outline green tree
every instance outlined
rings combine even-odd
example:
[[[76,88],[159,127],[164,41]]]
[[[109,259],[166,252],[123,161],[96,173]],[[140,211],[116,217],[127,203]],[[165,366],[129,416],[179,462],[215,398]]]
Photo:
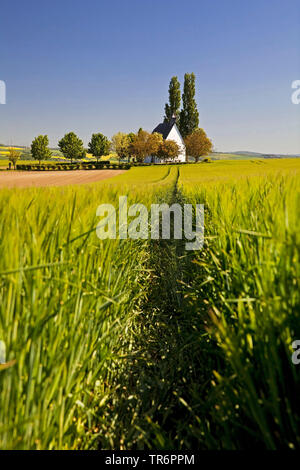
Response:
[[[39,136],[35,138],[32,142],[31,147],[31,154],[33,159],[38,160],[40,165],[42,160],[46,160],[50,158],[51,156],[51,152],[49,148],[48,149],[49,141],[48,136],[46,135],[39,135]]]
[[[197,109],[197,105],[195,99],[195,77],[194,72],[190,74],[186,73],[184,79],[184,90],[182,95],[183,107],[180,113],[180,130],[181,134],[184,138],[191,134],[198,127],[199,123],[199,114]]]
[[[16,169],[16,164],[18,160],[21,156],[21,152],[16,151],[14,148],[10,148],[9,150],[8,159],[13,165],[14,169]]]
[[[72,161],[74,160],[72,159],[79,159],[84,158],[85,154],[85,150],[84,149],[82,140],[78,138],[76,134],[73,132],[72,132],[65,134],[65,135],[58,143],[60,149],[64,156]]]
[[[212,142],[207,136],[205,132],[202,128],[195,129],[190,135],[185,138],[186,152],[188,156],[194,157],[196,162],[198,162],[200,157],[208,154],[212,152],[213,146]]]
[[[107,137],[100,133],[96,133],[98,134],[92,134],[91,140],[88,145],[88,151],[95,157],[96,157],[98,163],[99,158],[104,155],[108,155],[109,154],[110,146],[111,144],[107,138]]]
[[[174,114],[176,117],[177,122],[179,121],[180,111],[181,97],[180,88],[180,84],[177,77],[175,76],[171,78],[171,79],[169,87],[169,103],[166,103],[165,108],[165,112],[164,121],[170,121]]]

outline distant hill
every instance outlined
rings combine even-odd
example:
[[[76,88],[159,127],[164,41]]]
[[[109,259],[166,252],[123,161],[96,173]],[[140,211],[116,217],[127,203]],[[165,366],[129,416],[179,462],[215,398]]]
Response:
[[[238,151],[234,152],[214,152],[210,155],[213,157],[226,158],[235,157],[243,159],[244,157],[245,159],[252,158],[262,158],[266,159],[271,158],[300,158],[300,154],[269,154],[256,152],[246,151]]]
[[[232,154],[241,155],[247,155],[255,157],[264,158],[296,158],[300,157],[300,154],[271,154],[254,152],[244,151],[238,151],[236,152],[232,152]]]

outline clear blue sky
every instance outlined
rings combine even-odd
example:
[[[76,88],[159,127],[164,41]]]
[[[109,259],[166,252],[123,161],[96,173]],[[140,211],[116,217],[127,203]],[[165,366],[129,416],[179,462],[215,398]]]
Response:
[[[291,82],[300,78],[300,0],[79,0],[18,0],[1,0],[0,55],[0,80],[5,80],[7,87],[7,105],[0,105],[0,142],[28,145],[37,134],[49,134],[51,146],[56,146],[59,138],[68,131],[75,131],[87,144],[91,133],[100,131],[109,136],[118,131],[136,131],[140,126],[150,131],[162,120],[164,105],[168,97],[168,86],[171,76],[176,75],[182,83],[185,72],[195,72],[197,80],[197,99],[200,115],[200,126],[205,129],[219,151],[240,150],[286,153],[300,153],[300,106],[291,103]]]

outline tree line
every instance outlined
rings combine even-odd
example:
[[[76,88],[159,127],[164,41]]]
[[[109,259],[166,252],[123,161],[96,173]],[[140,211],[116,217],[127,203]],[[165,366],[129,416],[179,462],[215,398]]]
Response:
[[[136,134],[132,132],[128,134],[119,132],[112,137],[111,141],[101,133],[96,133],[92,134],[87,150],[84,147],[83,141],[73,132],[66,133],[62,139],[58,141],[58,146],[64,157],[72,162],[81,159],[85,158],[87,153],[92,154],[97,161],[102,157],[110,154],[110,152],[114,152],[120,160],[128,159],[133,159],[138,162],[143,162],[148,155],[156,156],[163,160],[170,160],[174,159],[178,156],[180,149],[176,142],[171,140],[165,141],[160,133],[150,133],[140,128]],[[49,140],[47,135],[39,135],[32,141],[31,148],[31,154],[32,158],[40,162],[51,158],[52,153],[49,147]],[[11,147],[9,156],[9,160],[15,165],[21,154]]]
[[[180,153],[180,148],[176,142],[172,140],[164,140],[160,133],[150,133],[141,128],[136,134],[132,133],[127,134],[119,132],[112,137],[111,141],[101,133],[97,133],[93,134],[86,150],[81,139],[73,132],[67,133],[58,143],[59,148],[65,158],[72,161],[85,158],[86,153],[91,153],[97,160],[113,151],[116,154],[119,160],[127,160],[128,162],[132,159],[137,162],[143,162],[147,156],[156,157],[163,161],[171,161],[176,159]],[[201,156],[211,153],[212,147],[212,143],[207,137],[203,129],[196,129],[193,133],[187,136],[185,140],[187,155],[194,157],[197,162]],[[51,158],[52,153],[49,147],[49,140],[47,135],[39,135],[32,141],[31,148],[31,154],[32,158],[40,162]],[[13,164],[14,169],[18,160],[22,154],[11,147],[8,158]]]
[[[179,156],[180,148],[174,140],[164,140],[160,133],[149,133],[141,127],[137,133],[127,133],[118,132],[110,140],[100,132],[92,134],[87,150],[84,146],[83,141],[73,132],[66,133],[63,138],[59,140],[58,146],[64,157],[71,161],[85,158],[87,152],[92,154],[98,162],[100,157],[108,155],[112,150],[120,160],[133,160],[142,163],[147,156],[157,157],[161,160],[174,160]],[[213,145],[203,129],[199,127],[199,114],[195,97],[195,73],[186,73],[184,77],[183,93],[181,98],[180,84],[176,76],[172,77],[169,86],[169,101],[165,106],[164,122],[168,122],[175,117],[176,123],[185,142],[187,155],[192,157],[197,161],[203,156],[209,154],[212,150]],[[48,160],[52,155],[49,145],[48,135],[39,135],[32,141],[31,152],[32,158],[39,161]],[[15,165],[21,154],[14,149],[10,149],[9,160]]]

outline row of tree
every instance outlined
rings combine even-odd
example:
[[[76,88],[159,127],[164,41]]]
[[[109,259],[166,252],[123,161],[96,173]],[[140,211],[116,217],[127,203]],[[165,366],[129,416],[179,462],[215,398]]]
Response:
[[[87,152],[93,155],[98,161],[100,157],[108,155],[111,151],[117,154],[119,160],[124,159],[130,160],[132,158],[139,162],[143,162],[146,156],[150,155],[158,157],[163,160],[169,160],[174,159],[178,156],[180,149],[176,142],[171,140],[165,141],[160,133],[155,133],[151,134],[141,128],[136,134],[132,133],[127,134],[120,132],[114,135],[110,141],[101,133],[97,133],[93,134],[88,145],[88,150],[84,149],[83,141],[73,132],[68,133],[58,142],[58,146],[65,158],[71,161],[84,158]],[[47,135],[40,135],[34,139],[31,145],[31,152],[32,158],[39,161],[46,160],[50,158],[52,154],[49,148],[49,140]]]
[[[119,160],[124,159],[130,161],[130,158],[134,158],[138,162],[143,162],[147,156],[157,157],[162,160],[174,160],[179,156],[180,149],[177,143],[172,140],[164,140],[160,133],[149,133],[141,128],[136,134],[132,133],[127,134],[120,132],[114,135],[110,142],[107,137],[100,133],[93,134],[88,145],[88,152],[94,156],[98,161],[100,157],[107,155],[112,151],[117,154]],[[212,144],[203,129],[196,129],[185,138],[186,149],[187,155],[194,157],[197,162],[201,156],[206,155],[212,151]],[[87,152],[84,148],[82,140],[73,132],[67,133],[57,144],[65,157],[71,161],[84,158]],[[31,152],[32,158],[39,161],[48,160],[52,155],[49,145],[49,140],[47,135],[40,135],[34,139],[31,145]],[[16,163],[22,154],[11,147],[8,157],[15,167]]]

